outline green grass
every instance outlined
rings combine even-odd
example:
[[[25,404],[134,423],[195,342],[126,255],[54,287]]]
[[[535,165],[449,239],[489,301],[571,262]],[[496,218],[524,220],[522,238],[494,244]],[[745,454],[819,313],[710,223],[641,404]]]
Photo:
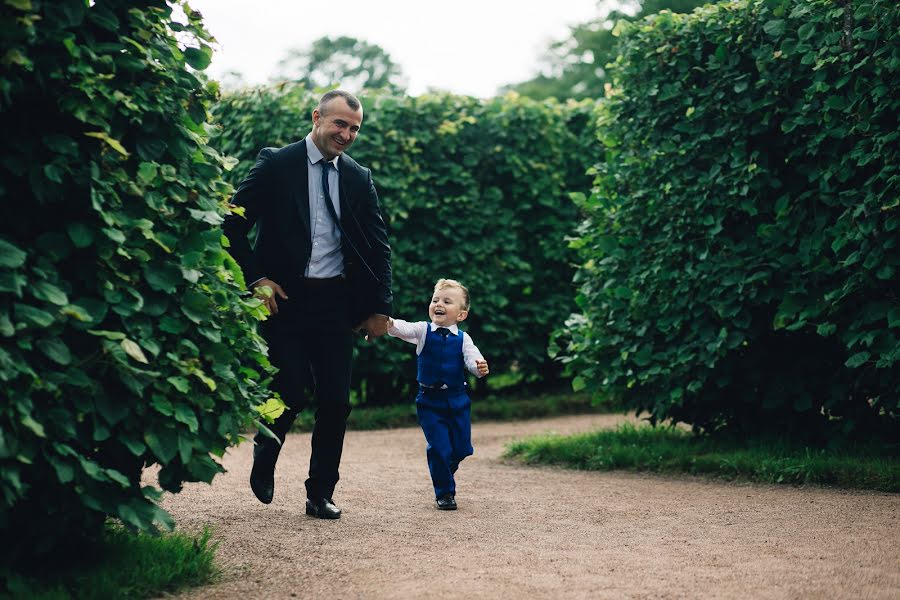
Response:
[[[472,403],[472,422],[491,420],[496,421],[507,421],[582,413],[596,412],[603,409],[592,405],[589,394],[576,394],[570,393],[545,394],[514,399],[506,397],[489,396],[485,398],[475,398]],[[348,430],[368,430],[418,426],[414,401],[401,404],[379,407],[355,407],[348,418]],[[311,431],[314,417],[313,412],[308,410],[299,414],[292,427],[293,431]]]
[[[741,444],[694,436],[688,432],[669,427],[636,426],[625,423],[618,428],[571,436],[541,436],[508,444],[506,456],[534,464],[551,464],[586,470],[629,470],[659,473],[685,473],[710,475],[726,479],[736,479],[771,483],[814,484],[895,492],[900,491],[900,459],[877,447],[858,447],[839,450],[814,449],[782,443],[749,442]]]
[[[218,574],[214,561],[217,543],[211,543],[209,530],[197,536],[178,533],[155,536],[131,533],[118,526],[109,526],[102,539],[96,546],[75,549],[75,555],[65,564],[33,564],[24,572],[3,573],[4,586],[0,586],[0,596],[18,599],[51,600],[80,599],[93,600],[135,599],[153,597],[187,588],[207,584],[215,580]]]

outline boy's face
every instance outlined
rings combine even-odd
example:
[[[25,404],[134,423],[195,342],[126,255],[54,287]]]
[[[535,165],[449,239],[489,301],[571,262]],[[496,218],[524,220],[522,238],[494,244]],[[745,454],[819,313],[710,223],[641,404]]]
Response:
[[[464,309],[464,299],[462,289],[452,288],[435,289],[429,308],[429,315],[432,321],[437,325],[443,327],[448,327],[464,320],[467,316],[468,311]]]

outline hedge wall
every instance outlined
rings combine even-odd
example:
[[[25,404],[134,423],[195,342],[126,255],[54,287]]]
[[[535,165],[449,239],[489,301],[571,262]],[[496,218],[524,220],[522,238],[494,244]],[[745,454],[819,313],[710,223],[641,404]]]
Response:
[[[548,358],[546,350],[550,333],[574,310],[573,254],[564,239],[573,233],[580,216],[568,193],[587,190],[591,179],[585,174],[598,150],[591,103],[570,104],[540,103],[512,96],[484,101],[449,95],[399,97],[363,95],[364,123],[350,155],[373,170],[394,251],[395,314],[409,320],[426,319],[433,283],[440,277],[458,278],[472,293],[472,310],[465,326],[491,364],[495,381],[503,372],[534,386],[559,382],[560,367]],[[222,153],[241,160],[230,176],[234,185],[244,176],[262,147],[283,145],[303,138],[311,127],[311,112],[319,97],[296,87],[257,88],[225,97],[214,111],[221,134],[215,142]],[[385,338],[372,344],[357,344],[354,388],[363,402],[373,404],[408,402],[415,377],[414,351],[402,341]]]
[[[222,160],[206,143],[207,108],[216,94],[199,73],[210,61],[209,37],[194,12],[179,24],[172,11],[181,2],[119,0],[32,2],[25,0],[0,4],[3,74],[0,83],[0,193],[4,217],[0,222],[0,374],[4,398],[0,408],[0,529],[4,531],[3,561],[55,549],[101,532],[103,520],[112,515],[131,528],[152,529],[155,524],[171,525],[169,517],[155,503],[162,491],[140,483],[142,466],[157,464],[159,485],[176,492],[184,481],[209,481],[223,469],[216,460],[252,422],[253,409],[265,395],[257,382],[265,373],[264,347],[251,326],[258,302],[241,302],[230,259],[222,247],[219,224],[232,188],[221,180]]]
[[[637,24],[620,26],[621,54],[613,69],[615,82],[599,125],[606,150],[598,167],[597,192],[582,203],[590,215],[574,245],[581,251],[579,314],[558,340],[577,384],[619,397],[658,420],[685,421],[700,429],[756,434],[770,432],[818,439],[881,433],[896,439],[900,377],[900,298],[898,292],[900,205],[898,123],[900,111],[900,9],[895,1],[768,0],[732,2],[709,6],[684,16],[664,12]]]

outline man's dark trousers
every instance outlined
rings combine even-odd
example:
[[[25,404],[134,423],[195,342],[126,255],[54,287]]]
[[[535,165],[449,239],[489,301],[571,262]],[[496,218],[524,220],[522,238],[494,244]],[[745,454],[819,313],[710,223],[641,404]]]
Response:
[[[308,405],[311,397],[315,399],[316,417],[312,437],[312,450],[306,487],[308,498],[331,498],[339,478],[339,468],[347,418],[351,409],[349,398],[352,352],[352,335],[348,309],[349,295],[346,279],[308,280],[299,278],[281,284],[289,300],[277,299],[279,311],[261,324],[261,332],[269,346],[269,359],[280,370],[275,376],[272,387],[290,408],[270,427],[283,443],[290,427],[299,412]],[[274,466],[281,448],[273,440],[258,432],[255,439],[258,446],[254,459],[264,467]]]

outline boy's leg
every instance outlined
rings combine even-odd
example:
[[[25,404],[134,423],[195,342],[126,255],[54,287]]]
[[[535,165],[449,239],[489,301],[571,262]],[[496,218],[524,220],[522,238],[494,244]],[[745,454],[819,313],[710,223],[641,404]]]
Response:
[[[455,473],[460,463],[464,458],[473,454],[473,449],[471,441],[471,404],[466,396],[464,400],[461,398],[453,404],[460,407],[453,410],[449,416],[449,433],[451,448],[451,472]]]
[[[451,457],[452,449],[448,427],[448,417],[446,409],[437,408],[421,402],[417,402],[416,407],[419,422],[425,436],[427,443],[426,455],[436,497],[438,498],[446,494],[455,494],[455,483],[451,469]]]

